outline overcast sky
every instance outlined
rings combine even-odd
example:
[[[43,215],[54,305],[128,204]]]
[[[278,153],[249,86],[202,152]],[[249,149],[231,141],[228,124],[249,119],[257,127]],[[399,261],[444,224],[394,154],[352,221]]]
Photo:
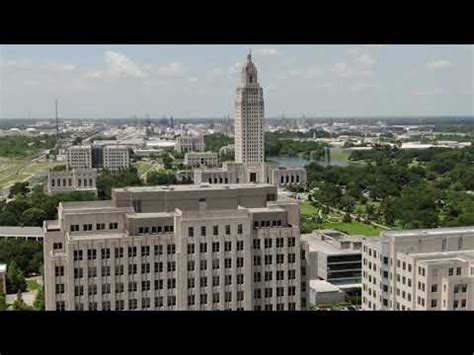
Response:
[[[122,46],[57,45],[53,46],[0,46],[0,118],[23,118],[30,114],[31,118],[54,117],[54,97],[60,100],[60,116],[67,118],[105,117],[110,118],[148,115],[159,118],[166,114],[181,117],[221,117],[228,114],[232,116],[234,94],[238,79],[238,72],[250,48],[259,73],[259,80],[264,90],[266,117],[293,116],[400,116],[423,115],[474,115],[474,46],[382,45],[378,46],[350,45],[247,46],[237,45],[144,45]]]

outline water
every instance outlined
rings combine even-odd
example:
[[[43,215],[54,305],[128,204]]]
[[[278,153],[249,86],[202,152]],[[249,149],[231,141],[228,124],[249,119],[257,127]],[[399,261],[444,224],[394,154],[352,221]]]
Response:
[[[336,166],[345,167],[349,165],[348,161],[343,160],[331,159],[330,163],[328,164],[326,161],[322,160],[321,161],[315,160],[306,159],[299,157],[274,156],[273,156],[267,158],[267,160],[272,161],[278,163],[279,166],[291,168],[301,168],[308,164],[312,162],[316,162],[320,165],[325,167],[329,165],[331,166]]]

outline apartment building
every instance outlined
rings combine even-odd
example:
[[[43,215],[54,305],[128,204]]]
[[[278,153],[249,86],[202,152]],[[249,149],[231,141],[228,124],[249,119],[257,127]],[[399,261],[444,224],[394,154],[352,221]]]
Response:
[[[97,169],[85,169],[77,168],[70,170],[63,170],[57,171],[51,170],[48,172],[48,176],[46,188],[47,193],[51,195],[61,193],[76,191],[92,192],[97,195],[96,181],[97,181]]]
[[[102,148],[103,152],[103,168],[104,168],[110,171],[118,171],[128,169],[130,165],[130,161],[129,150],[127,146],[119,145],[107,145]]]
[[[434,228],[433,229],[383,232],[379,240],[366,241],[363,246],[362,279],[362,309],[383,310],[474,310],[474,227]]]
[[[262,184],[234,185],[187,185],[121,188],[113,190],[111,201],[66,202],[59,205],[58,220],[44,222],[45,297],[47,310],[296,310],[306,309],[307,300],[306,245],[300,241],[298,201],[279,195],[276,186]]]
[[[219,163],[218,154],[214,152],[189,152],[185,154],[184,165],[192,168],[203,167],[213,167],[218,166]]]
[[[92,169],[92,147],[89,145],[79,145],[77,146],[72,146],[67,149],[66,156],[66,160],[68,169]]]
[[[176,141],[175,150],[182,153],[193,152],[204,152],[205,148],[204,137],[201,135],[194,136],[190,135],[183,135],[178,137]]]

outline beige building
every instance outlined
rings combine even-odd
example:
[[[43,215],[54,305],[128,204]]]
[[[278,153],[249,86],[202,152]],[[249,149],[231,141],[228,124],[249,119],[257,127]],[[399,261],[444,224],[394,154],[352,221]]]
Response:
[[[184,164],[189,167],[195,168],[200,167],[213,167],[218,166],[219,163],[218,154],[214,152],[189,152],[185,154]]]
[[[108,170],[113,171],[118,171],[128,169],[130,165],[129,149],[127,146],[119,145],[108,145],[103,148],[103,167]]]
[[[7,265],[5,264],[0,264],[0,293],[6,294],[6,282],[7,274],[6,276],[7,269]]]
[[[264,106],[263,91],[258,82],[257,70],[251,58],[251,53],[247,57],[247,62],[242,69],[241,74],[241,82],[236,91],[235,106],[235,161],[238,163],[260,163],[264,162]]]
[[[87,169],[75,168],[77,169],[57,171],[50,170],[48,173],[48,178],[46,187],[47,193],[51,195],[61,193],[76,191],[92,192],[97,195],[96,180],[97,182],[97,170],[89,168]]]
[[[222,146],[219,150],[219,155],[235,156],[235,145],[233,144],[227,144],[229,145]]]
[[[58,220],[44,222],[45,239],[44,244],[46,310],[294,310],[305,309],[307,303],[306,246],[300,242],[298,201],[278,195],[276,186],[262,184],[204,185],[180,185],[165,187],[132,187],[113,190],[112,201],[99,201],[59,203]]]
[[[204,152],[205,148],[204,139],[205,138],[201,135],[194,136],[190,135],[183,135],[178,137],[176,141],[175,150],[182,153],[193,152]]]
[[[67,149],[66,156],[67,167],[70,169],[92,169],[92,147],[89,145],[79,145],[77,146],[72,146]]]
[[[365,241],[363,247],[362,284],[362,309],[383,310],[474,310],[474,227],[457,227],[420,230],[396,231],[383,232],[379,240]]]

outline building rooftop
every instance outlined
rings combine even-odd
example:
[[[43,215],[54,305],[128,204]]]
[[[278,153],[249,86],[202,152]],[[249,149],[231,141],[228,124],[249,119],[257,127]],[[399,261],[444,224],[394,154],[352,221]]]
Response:
[[[167,191],[200,191],[205,190],[209,191],[230,190],[250,189],[269,188],[275,187],[274,185],[266,184],[249,183],[249,184],[206,184],[204,183],[199,185],[195,184],[171,185],[150,186],[146,186],[117,188],[113,189],[114,192],[144,192]]]
[[[87,209],[96,208],[116,208],[113,204],[113,200],[95,200],[91,201],[81,201],[65,202],[61,202],[60,205],[61,206],[63,210],[67,211],[68,210]]]
[[[5,264],[0,264],[0,272],[5,273],[6,271],[7,265]]]
[[[361,253],[361,249],[341,249],[336,245],[329,242],[320,240],[315,235],[311,234],[301,234],[301,239],[307,242],[309,247],[309,252],[321,252],[329,255],[344,254],[354,254]],[[359,240],[354,240],[357,241]]]
[[[319,293],[334,292],[340,292],[340,288],[330,283],[325,280],[310,280],[309,283],[310,288],[314,289],[315,291]]]
[[[468,226],[466,227],[455,227],[445,228],[423,229],[408,230],[398,231],[386,231],[382,232],[382,236],[387,237],[395,238],[400,237],[407,237],[430,236],[435,236],[451,234],[467,234],[474,233],[474,226]]]
[[[22,237],[37,236],[43,236],[44,234],[43,229],[40,227],[20,227],[12,226],[14,227],[6,226],[1,226],[0,229],[0,236],[5,237],[10,237],[17,236]]]

